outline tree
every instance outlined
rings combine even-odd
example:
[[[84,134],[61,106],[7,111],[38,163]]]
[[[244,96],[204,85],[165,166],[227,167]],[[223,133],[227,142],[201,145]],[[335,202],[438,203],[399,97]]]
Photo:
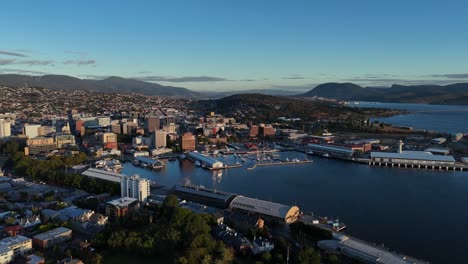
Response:
[[[164,208],[165,207],[169,207],[173,208],[178,207],[178,197],[172,194],[166,197],[163,203]]]
[[[320,256],[312,247],[306,246],[299,252],[298,257],[298,263],[303,264],[320,264]]]
[[[339,264],[340,262],[338,256],[334,254],[330,254],[328,255],[329,263],[332,264]]]

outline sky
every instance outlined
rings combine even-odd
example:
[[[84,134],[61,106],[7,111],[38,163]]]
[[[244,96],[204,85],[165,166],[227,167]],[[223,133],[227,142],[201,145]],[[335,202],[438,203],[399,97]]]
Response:
[[[387,86],[393,84],[447,84],[468,81],[468,1],[399,0],[385,1],[336,0],[274,1],[251,0],[133,1],[85,1],[33,1],[3,1],[0,13],[0,73],[15,73],[31,75],[64,74],[80,78],[101,79],[111,76],[126,77],[197,90],[230,91],[253,89],[278,89],[296,91],[308,90],[323,82],[351,82],[366,86]]]

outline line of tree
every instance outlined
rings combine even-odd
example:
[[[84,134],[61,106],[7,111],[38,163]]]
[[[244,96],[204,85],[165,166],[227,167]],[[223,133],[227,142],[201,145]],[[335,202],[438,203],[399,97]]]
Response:
[[[57,186],[67,187],[71,187],[84,190],[91,193],[109,193],[113,195],[120,195],[120,188],[119,184],[88,177],[79,174],[66,172],[66,168],[76,165],[81,164],[87,160],[87,156],[84,152],[77,155],[63,156],[52,155],[46,159],[37,159],[29,156],[25,156],[24,152],[20,151],[20,145],[15,141],[7,141],[9,142],[0,143],[0,151],[9,155],[8,165],[14,168],[16,174],[29,177],[33,180]]]
[[[225,246],[221,241],[217,241],[210,235],[211,227],[216,224],[213,218],[209,215],[204,215],[196,214],[187,209],[181,208],[178,205],[177,197],[173,195],[169,195],[161,206],[156,209],[151,217],[155,221],[148,220],[134,220],[124,223],[111,225],[103,232],[95,236],[93,240],[93,245],[100,250],[110,250],[111,253],[128,254],[138,256],[155,257],[155,259],[173,259],[175,263],[185,264],[214,263],[231,263],[234,259],[234,254],[233,250]],[[138,225],[134,224],[138,221]]]

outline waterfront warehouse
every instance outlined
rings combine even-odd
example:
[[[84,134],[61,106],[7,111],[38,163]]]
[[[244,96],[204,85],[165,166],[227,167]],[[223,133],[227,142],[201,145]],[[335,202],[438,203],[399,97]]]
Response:
[[[299,207],[295,206],[289,206],[271,202],[242,196],[236,196],[232,201],[229,207],[233,210],[240,210],[249,213],[254,213],[259,215],[267,220],[278,220],[288,224],[296,221],[299,216],[300,212]]]
[[[375,163],[406,164],[410,165],[437,166],[441,166],[452,165],[455,163],[455,159],[451,156],[441,155],[434,155],[430,152],[416,151],[403,151],[398,153],[376,152],[371,152],[371,162]]]
[[[189,152],[187,156],[190,159],[195,161],[197,160],[202,164],[206,166],[211,169],[219,169],[224,167],[224,164],[221,162],[213,158],[209,157],[197,152]]]
[[[231,202],[237,194],[228,193],[201,187],[193,185],[175,185],[172,190],[179,198],[189,200],[198,203],[206,205],[224,209],[228,208]]]

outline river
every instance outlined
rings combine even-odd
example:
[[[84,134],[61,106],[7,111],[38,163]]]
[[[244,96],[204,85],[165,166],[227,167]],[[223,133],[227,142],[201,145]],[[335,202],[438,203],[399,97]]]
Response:
[[[347,233],[362,239],[384,245],[400,252],[436,263],[465,263],[466,239],[468,235],[464,220],[468,218],[468,172],[445,172],[426,170],[371,167],[364,164],[358,164],[312,156],[314,163],[268,167],[258,167],[253,170],[247,170],[252,164],[248,161],[243,168],[225,170],[220,174],[195,167],[189,160],[167,162],[167,167],[156,172],[136,167],[127,162],[122,173],[129,174],[137,173],[144,177],[168,186],[178,183],[189,183],[240,194],[256,198],[292,205],[298,205],[303,211],[325,216],[337,217],[348,225]],[[304,159],[304,154],[295,152],[282,152],[283,157]],[[232,155],[221,160],[232,163],[235,161]]]
[[[358,107],[372,107],[408,110],[411,114],[400,115],[384,118],[376,118],[372,119],[381,122],[402,126],[410,126],[414,128],[432,131],[443,132],[452,134],[459,133],[468,134],[468,106],[446,105],[413,104],[403,103],[386,103],[364,102],[359,102]]]

